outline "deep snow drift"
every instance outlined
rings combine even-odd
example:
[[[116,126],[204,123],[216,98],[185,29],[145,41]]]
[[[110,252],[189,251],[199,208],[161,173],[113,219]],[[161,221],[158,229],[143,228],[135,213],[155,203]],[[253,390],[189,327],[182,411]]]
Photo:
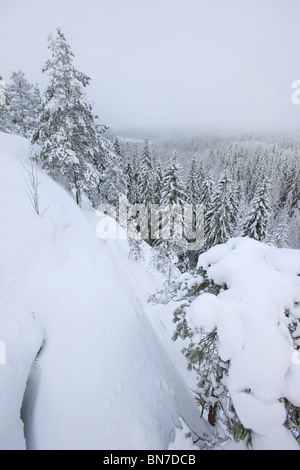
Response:
[[[26,173],[21,163],[28,165],[29,146],[25,139],[0,133],[1,172],[0,177],[1,232],[0,237],[1,281],[0,304],[0,339],[6,345],[6,365],[0,364],[0,449],[60,449],[167,449],[175,438],[175,432],[180,414],[199,435],[208,427],[201,418],[191,392],[182,375],[169,356],[168,350],[175,352],[174,363],[181,363],[180,352],[162,343],[144,311],[147,295],[160,281],[147,273],[143,266],[130,264],[128,260],[128,246],[126,241],[103,241],[96,237],[97,217],[86,213],[77,207],[71,195],[42,172],[38,171],[40,216],[36,214],[26,194]],[[22,416],[25,423],[25,440],[20,412],[26,387]],[[31,364],[40,349],[36,361]]]

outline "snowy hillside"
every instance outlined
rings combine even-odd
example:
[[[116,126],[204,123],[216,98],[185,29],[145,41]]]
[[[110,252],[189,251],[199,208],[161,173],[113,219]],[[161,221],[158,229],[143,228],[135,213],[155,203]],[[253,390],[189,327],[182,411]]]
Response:
[[[85,213],[76,204],[71,195],[42,172],[38,172],[40,216],[36,214],[26,193],[26,172],[23,167],[28,165],[29,143],[23,138],[0,133],[1,170],[0,175],[1,226],[0,245],[1,272],[0,313],[0,340],[6,345],[6,364],[0,364],[1,389],[0,426],[0,449],[91,449],[167,449],[174,439],[176,425],[180,414],[199,435],[209,426],[201,420],[191,392],[180,371],[174,364],[182,364],[179,350],[172,345],[163,344],[144,311],[148,291],[157,287],[159,280],[150,276],[142,266],[129,263],[127,241],[100,241],[96,236],[97,217]],[[24,393],[22,416],[25,423],[25,438],[20,413]],[[172,363],[168,352],[171,347],[175,355]]]

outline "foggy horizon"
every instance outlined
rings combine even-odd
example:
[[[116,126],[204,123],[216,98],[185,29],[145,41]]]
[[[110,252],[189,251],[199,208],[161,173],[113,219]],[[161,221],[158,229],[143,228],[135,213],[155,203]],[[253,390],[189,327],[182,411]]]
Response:
[[[2,15],[0,19],[2,53],[0,74],[7,83],[13,71],[22,70],[30,82],[37,83],[43,92],[48,83],[47,76],[41,72],[49,56],[47,38],[49,33],[56,34],[56,28],[60,27],[75,56],[74,64],[78,70],[87,74],[92,80],[85,91],[93,102],[101,123],[108,124],[114,133],[151,130],[165,132],[186,131],[223,132],[296,132],[300,125],[300,106],[292,105],[292,82],[300,79],[300,34],[298,23],[300,4],[296,0],[256,1],[248,3],[235,0],[206,2],[193,0],[138,1],[134,0],[97,0],[52,2],[32,0],[26,2],[14,1],[1,5]]]

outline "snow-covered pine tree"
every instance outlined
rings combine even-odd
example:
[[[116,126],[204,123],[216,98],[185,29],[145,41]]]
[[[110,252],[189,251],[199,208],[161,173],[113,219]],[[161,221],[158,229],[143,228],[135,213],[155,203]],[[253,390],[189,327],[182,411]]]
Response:
[[[235,227],[235,208],[232,203],[232,185],[226,172],[223,177],[219,181],[214,196],[206,214],[205,223],[205,245],[207,249],[218,244],[225,243],[233,234]]]
[[[31,137],[37,126],[38,116],[40,111],[41,99],[38,87],[29,83],[22,71],[11,73],[11,81],[7,86],[6,94],[7,98],[6,108],[7,114],[7,127],[10,132],[16,134],[26,137]]]
[[[237,415],[232,403],[226,380],[230,362],[224,362],[219,355],[219,339],[217,329],[213,328],[209,330],[197,327],[191,329],[186,318],[190,306],[193,301],[203,294],[212,294],[217,296],[223,291],[227,289],[226,285],[217,285],[209,278],[206,271],[198,267],[195,272],[180,279],[173,293],[173,300],[180,304],[175,311],[173,322],[177,325],[173,338],[174,342],[179,338],[184,340],[186,345],[182,351],[186,358],[188,369],[197,371],[197,390],[194,390],[196,402],[202,411],[202,416],[207,419],[213,428],[216,442],[207,442],[208,448],[227,439],[223,428],[237,441],[243,440],[250,448],[252,443],[252,431],[244,428]]]
[[[49,37],[49,48],[51,52],[51,56],[42,72],[48,73],[50,81],[44,95],[38,127],[33,136],[33,142],[38,142],[41,147],[39,158],[41,164],[52,177],[61,181],[70,189],[75,191],[76,201],[80,205],[82,192],[90,195],[99,184],[99,172],[95,164],[101,152],[100,135],[106,127],[96,124],[96,117],[93,112],[92,104],[85,94],[85,88],[89,84],[90,78],[76,69],[73,63],[74,55],[61,30],[57,28],[57,38]]]
[[[265,177],[263,176],[258,184],[256,192],[251,204],[250,208],[250,212],[245,222],[243,235],[254,239],[258,241],[262,241],[266,240],[269,234],[269,230],[272,213],[268,194],[269,186],[267,181]]]

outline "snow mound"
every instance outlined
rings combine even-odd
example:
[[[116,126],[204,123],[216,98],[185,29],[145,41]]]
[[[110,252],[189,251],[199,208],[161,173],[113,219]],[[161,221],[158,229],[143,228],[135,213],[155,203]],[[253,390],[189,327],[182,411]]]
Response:
[[[300,318],[295,314],[300,298],[300,250],[277,249],[247,238],[235,238],[225,244],[214,247],[199,257],[198,266],[207,270],[208,275],[216,284],[226,285],[228,289],[221,292],[218,297],[206,294],[195,300],[191,305],[187,318],[191,327],[201,324],[203,328],[217,326],[219,341],[219,355],[225,361],[231,361],[227,383],[237,413],[244,426],[254,431],[254,448],[277,449],[299,449],[295,440],[284,426],[286,415],[284,404],[279,400],[283,397],[288,398],[295,406],[299,406],[300,374],[300,365],[293,360],[296,353],[288,326],[292,318],[287,318],[286,312],[293,314],[292,319]]]
[[[206,429],[199,418],[199,412],[192,395],[181,374],[172,364],[144,311],[147,293],[155,283],[143,267],[128,263],[128,241],[99,240],[96,235],[97,216],[80,210],[71,194],[38,169],[40,217],[36,214],[25,191],[29,146],[26,140],[12,135],[0,134],[1,171],[0,176],[1,225],[0,246],[1,267],[0,318],[0,339],[5,343],[7,351],[7,364],[0,364],[1,389],[0,426],[0,445],[2,449],[14,448],[45,449],[167,449],[174,438],[180,414],[199,435]],[[20,417],[21,405],[26,437]],[[40,348],[36,361],[31,365]]]

